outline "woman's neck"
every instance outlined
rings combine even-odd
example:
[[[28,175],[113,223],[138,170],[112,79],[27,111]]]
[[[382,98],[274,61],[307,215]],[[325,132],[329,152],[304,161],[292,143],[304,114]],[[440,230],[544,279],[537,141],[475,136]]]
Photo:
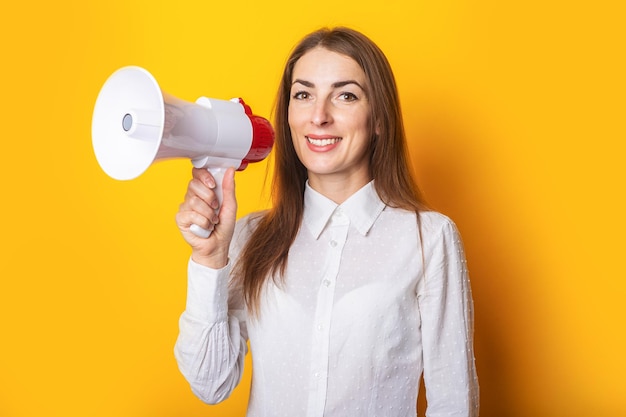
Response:
[[[321,175],[309,173],[309,186],[321,194],[338,204],[342,203],[372,180],[368,175],[358,175],[347,177],[344,175]]]

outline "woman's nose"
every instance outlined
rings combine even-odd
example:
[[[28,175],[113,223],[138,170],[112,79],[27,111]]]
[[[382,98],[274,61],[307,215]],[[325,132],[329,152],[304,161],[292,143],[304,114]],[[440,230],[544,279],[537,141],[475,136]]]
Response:
[[[328,124],[332,122],[332,116],[330,107],[330,103],[325,100],[321,100],[316,102],[313,108],[313,112],[312,114],[311,121],[314,125],[318,126],[322,126]]]

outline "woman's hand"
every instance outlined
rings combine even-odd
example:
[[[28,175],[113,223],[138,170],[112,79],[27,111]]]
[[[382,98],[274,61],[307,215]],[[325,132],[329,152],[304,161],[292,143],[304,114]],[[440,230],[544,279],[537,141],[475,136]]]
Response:
[[[192,248],[192,259],[197,263],[216,269],[224,267],[228,262],[228,251],[235,227],[237,206],[234,181],[234,168],[228,169],[224,175],[222,186],[223,201],[220,208],[216,191],[217,184],[214,178],[207,169],[198,169],[194,168],[192,172],[193,177],[188,186],[184,201],[180,206],[176,218],[177,225],[185,240]],[[193,223],[212,232],[208,238],[201,238],[189,230]]]

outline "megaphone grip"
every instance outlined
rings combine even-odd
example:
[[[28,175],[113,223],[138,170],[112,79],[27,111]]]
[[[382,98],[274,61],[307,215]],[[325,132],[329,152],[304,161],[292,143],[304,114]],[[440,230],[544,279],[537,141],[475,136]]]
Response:
[[[214,190],[217,196],[218,201],[219,205],[218,209],[216,209],[216,213],[219,212],[223,199],[222,184],[225,172],[226,172],[227,168],[219,167],[221,168],[207,168],[214,178],[216,185]],[[190,231],[195,235],[201,238],[209,238],[212,232],[212,231],[203,228],[193,223],[190,227]]]
[[[212,231],[210,230],[205,229],[193,223],[190,227],[190,231],[196,236],[201,238],[205,238],[205,239],[210,237]]]

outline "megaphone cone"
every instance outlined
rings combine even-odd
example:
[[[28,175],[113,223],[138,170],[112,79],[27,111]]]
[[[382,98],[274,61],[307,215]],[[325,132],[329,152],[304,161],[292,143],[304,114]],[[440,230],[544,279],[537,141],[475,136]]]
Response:
[[[165,119],[163,96],[158,84],[151,74],[139,67],[127,67],[117,71],[109,77],[99,94],[95,105],[92,122],[92,139],[95,155],[102,169],[113,178],[121,180],[133,179],[141,174],[148,168],[155,158],[161,142]]]

